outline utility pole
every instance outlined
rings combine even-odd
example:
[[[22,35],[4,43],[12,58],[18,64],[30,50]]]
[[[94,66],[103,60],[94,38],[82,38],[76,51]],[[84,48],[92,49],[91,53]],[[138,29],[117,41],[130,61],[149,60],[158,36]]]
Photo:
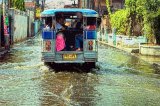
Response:
[[[5,13],[5,5],[4,0],[2,0],[2,4],[3,12],[2,14],[4,17]]]
[[[82,1],[80,0],[78,0],[78,8],[82,8]]]
[[[76,5],[75,0],[71,0],[72,1],[73,1],[72,7],[73,6],[75,9]]]
[[[74,1],[74,3],[72,4],[74,8],[76,7],[75,0]]]
[[[90,9],[90,5],[89,0],[87,0],[87,6],[86,7]]]
[[[97,0],[90,1],[93,3],[91,3],[92,5],[92,9],[95,10],[96,3],[95,5],[96,1]]]
[[[8,8],[11,8],[11,4],[12,0],[8,0]]]
[[[4,14],[5,14],[5,4],[4,4],[4,0],[2,0],[2,24],[1,23],[3,30],[2,32],[4,32]],[[1,36],[4,36],[4,33],[1,33]],[[1,37],[2,38],[2,37]],[[2,40],[2,39],[1,39]],[[4,40],[4,39],[3,39]]]
[[[44,9],[45,1],[45,0],[40,1],[42,2],[41,8],[43,12]]]
[[[2,25],[1,22],[2,24],[1,17],[2,13],[1,15],[2,11],[0,11],[0,29],[2,29],[1,26]],[[1,35],[2,30],[0,30],[0,49],[1,47],[1,39],[2,33]],[[0,4],[0,10],[2,10],[2,1]]]
[[[5,41],[5,49],[9,49],[9,39],[8,26],[9,23],[8,18],[8,11],[6,11],[6,2],[8,5],[8,0],[2,0],[3,5],[2,3],[3,7],[3,22],[4,32],[4,36],[3,34]],[[8,8],[8,7],[7,6],[7,8]]]

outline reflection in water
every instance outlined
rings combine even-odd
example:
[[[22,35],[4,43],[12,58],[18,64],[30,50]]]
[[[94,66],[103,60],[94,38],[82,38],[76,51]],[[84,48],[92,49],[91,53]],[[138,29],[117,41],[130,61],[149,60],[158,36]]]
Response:
[[[37,73],[40,65],[42,65],[40,59],[36,59],[40,57],[40,49],[39,42],[35,42],[36,39],[31,39],[27,41],[26,42],[14,45],[14,49],[13,47],[10,52],[2,58],[0,60],[0,105],[3,106],[39,106],[41,102],[40,99],[41,95],[41,91],[40,82],[39,78],[41,74],[39,73]],[[30,47],[26,44],[31,41],[32,41],[35,43],[33,43],[31,47]]]
[[[109,72],[114,73],[112,72],[119,73],[126,73],[130,72],[128,73],[139,74],[148,74],[152,73],[152,75],[155,71],[153,67],[153,66],[148,63],[144,62],[144,61],[139,59],[134,56],[132,56],[125,52],[120,51],[116,49],[108,47],[106,50],[104,46],[103,48],[99,50],[99,57],[100,55],[99,60],[101,62],[105,62],[103,63],[98,63],[101,64],[106,64],[102,66],[104,67],[102,68],[105,68],[106,72]],[[105,58],[101,58],[102,54],[104,56],[102,57],[106,57]]]
[[[39,97],[41,97],[41,89],[39,85],[39,81],[37,80],[39,76],[36,72],[37,70],[35,69],[34,71],[33,68],[31,73],[30,68],[26,69],[15,70],[10,68],[4,70],[0,70],[0,95],[0,105],[2,100],[3,103],[2,106],[12,106],[31,105],[38,106],[39,102],[40,104]],[[3,77],[4,76],[6,77]]]
[[[120,51],[113,48],[107,47],[108,48],[104,47],[99,50],[100,55],[99,60],[99,65],[102,66],[99,73],[100,75],[99,80],[100,84],[96,86],[97,90],[101,96],[100,95],[100,100],[96,102],[98,106],[108,105],[113,106],[128,106],[132,105],[139,106],[146,106],[144,105],[151,106],[158,106],[160,103],[157,99],[160,99],[160,79],[159,81],[160,76],[154,74],[155,71],[153,67],[147,63],[139,59],[124,52],[118,52]],[[105,58],[101,58],[102,54]]]
[[[20,56],[23,56],[25,53],[22,51],[18,51],[13,49],[9,52],[11,53],[6,54],[5,56],[0,58],[0,62],[11,62],[9,63],[20,62],[18,63],[23,62],[25,61],[23,57]]]

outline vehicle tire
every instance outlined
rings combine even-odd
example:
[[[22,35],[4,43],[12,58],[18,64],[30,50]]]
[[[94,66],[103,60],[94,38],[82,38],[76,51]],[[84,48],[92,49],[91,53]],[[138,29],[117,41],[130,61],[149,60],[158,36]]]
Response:
[[[88,62],[84,63],[84,68],[95,68],[96,66],[95,62]]]
[[[51,65],[53,68],[57,68],[59,65],[56,63],[52,62]]]
[[[44,62],[44,65],[48,65],[47,66],[51,64],[51,62]]]
[[[51,68],[55,68],[54,69],[58,68],[59,65],[57,63],[51,62],[44,62],[45,65]]]

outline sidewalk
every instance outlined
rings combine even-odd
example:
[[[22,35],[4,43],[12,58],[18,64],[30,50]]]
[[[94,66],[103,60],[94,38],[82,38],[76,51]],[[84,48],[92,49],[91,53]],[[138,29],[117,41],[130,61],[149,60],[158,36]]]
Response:
[[[104,45],[106,45],[119,49],[129,53],[132,55],[136,56],[136,57],[141,59],[151,64],[160,68],[160,57],[156,56],[147,56],[139,54],[139,48],[130,48],[119,46],[115,46],[111,44],[107,43],[104,41],[97,41],[100,43]]]

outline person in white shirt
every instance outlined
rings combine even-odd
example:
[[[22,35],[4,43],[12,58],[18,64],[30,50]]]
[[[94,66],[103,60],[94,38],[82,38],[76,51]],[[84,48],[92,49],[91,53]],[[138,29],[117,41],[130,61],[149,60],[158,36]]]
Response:
[[[56,21],[56,29],[59,30],[65,30],[65,29],[62,25],[64,24],[64,20],[63,17],[60,17],[56,19],[57,23]]]
[[[45,31],[50,31],[51,29],[49,25],[50,24],[46,24],[44,28]]]

